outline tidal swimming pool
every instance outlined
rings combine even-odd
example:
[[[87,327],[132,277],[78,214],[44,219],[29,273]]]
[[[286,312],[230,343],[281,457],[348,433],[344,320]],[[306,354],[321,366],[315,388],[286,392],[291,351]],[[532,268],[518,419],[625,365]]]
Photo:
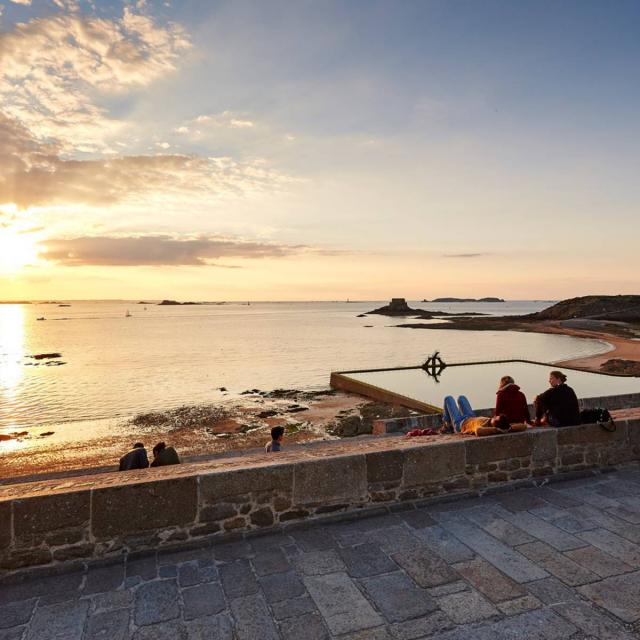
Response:
[[[349,372],[343,373],[345,377],[361,382],[438,407],[442,406],[443,398],[447,395],[457,396],[466,395],[474,408],[487,408],[495,405],[495,396],[500,378],[506,375],[512,376],[531,404],[534,397],[548,388],[548,373],[555,369],[561,369],[567,376],[567,384],[573,388],[579,398],[585,398],[635,393],[640,393],[640,378],[614,376],[560,368],[554,366],[518,361],[506,361],[493,363],[448,365],[436,379],[420,368]]]

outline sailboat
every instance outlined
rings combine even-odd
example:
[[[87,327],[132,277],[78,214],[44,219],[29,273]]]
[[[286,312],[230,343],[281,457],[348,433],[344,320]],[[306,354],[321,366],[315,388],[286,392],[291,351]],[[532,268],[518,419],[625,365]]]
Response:
[[[125,316],[126,317],[132,317],[132,315],[128,309],[127,310]]]

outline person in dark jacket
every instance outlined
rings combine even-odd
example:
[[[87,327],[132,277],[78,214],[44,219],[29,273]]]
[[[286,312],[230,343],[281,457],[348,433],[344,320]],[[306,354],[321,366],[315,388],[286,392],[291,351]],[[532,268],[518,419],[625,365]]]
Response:
[[[530,419],[529,411],[526,398],[524,394],[511,376],[503,376],[500,381],[500,385],[497,392],[496,405],[494,415],[505,415],[511,424],[520,423],[528,423]]]
[[[146,450],[143,443],[139,442],[134,444],[132,450],[123,456],[121,458],[119,462],[119,471],[125,471],[137,469],[149,468],[149,463]]]
[[[580,424],[580,411],[577,397],[573,389],[566,384],[567,376],[559,371],[552,371],[549,376],[549,383],[551,387],[534,399],[536,425],[547,424],[551,426],[558,427]]]
[[[180,464],[180,460],[176,450],[172,447],[167,447],[164,442],[159,442],[154,446],[153,451],[154,459],[150,466],[153,467]]]

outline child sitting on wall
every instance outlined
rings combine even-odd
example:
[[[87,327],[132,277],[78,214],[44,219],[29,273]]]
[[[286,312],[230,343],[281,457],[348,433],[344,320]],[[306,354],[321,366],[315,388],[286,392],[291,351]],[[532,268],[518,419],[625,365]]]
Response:
[[[510,424],[507,418],[503,413],[490,418],[476,416],[466,396],[460,396],[457,403],[451,395],[444,398],[443,423],[443,432],[450,432],[454,431],[459,433],[474,434],[478,436],[485,436],[511,432],[523,431],[527,428],[526,424]]]
[[[280,426],[276,426],[271,429],[271,441],[265,445],[265,451],[268,453],[281,451],[281,445],[285,431],[284,427]]]

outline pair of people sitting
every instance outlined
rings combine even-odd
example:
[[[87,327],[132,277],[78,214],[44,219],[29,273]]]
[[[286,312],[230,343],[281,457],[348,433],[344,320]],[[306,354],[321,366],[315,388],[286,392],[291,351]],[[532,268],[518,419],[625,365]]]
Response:
[[[452,396],[447,396],[444,401],[444,430],[475,434],[480,436],[525,430],[531,422],[526,398],[511,376],[504,376],[500,381],[493,418],[476,416],[466,396],[459,396],[457,403]],[[566,383],[567,377],[561,371],[551,371],[549,378],[550,389],[539,395],[534,399],[535,419],[532,424],[536,426],[545,425],[557,427],[581,423],[577,395]]]
[[[133,445],[133,449],[123,456],[119,462],[119,471],[125,471],[144,468],[179,464],[180,460],[176,450],[170,446],[168,448],[164,442],[158,442],[153,448],[153,460],[150,465],[144,443],[138,442]]]

